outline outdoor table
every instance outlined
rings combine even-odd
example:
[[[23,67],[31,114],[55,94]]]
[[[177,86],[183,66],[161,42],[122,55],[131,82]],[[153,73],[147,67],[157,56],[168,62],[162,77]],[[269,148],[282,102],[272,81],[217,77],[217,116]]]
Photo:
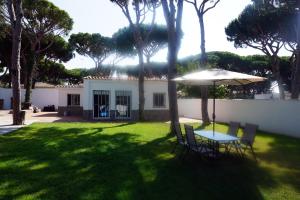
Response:
[[[236,144],[239,140],[239,138],[226,134],[210,130],[201,130],[197,131],[198,130],[194,131],[195,135],[197,135],[208,140],[211,145],[213,152],[213,156],[215,157],[219,155],[219,148],[220,144],[231,144],[229,143]]]

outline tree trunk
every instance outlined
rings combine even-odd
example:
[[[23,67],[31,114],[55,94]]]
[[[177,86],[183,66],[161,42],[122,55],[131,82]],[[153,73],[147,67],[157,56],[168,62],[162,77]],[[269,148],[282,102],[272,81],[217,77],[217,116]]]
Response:
[[[274,56],[271,58],[272,70],[273,74],[277,82],[279,90],[280,98],[282,100],[286,99],[285,98],[285,94],[284,91],[283,82],[280,71],[280,64],[278,56]]]
[[[210,121],[208,111],[208,86],[201,86],[201,107],[202,119],[203,125],[209,125],[210,123]]]
[[[294,64],[292,72],[291,89],[291,99],[297,99],[299,98],[300,88],[300,52],[299,45],[297,45],[296,55],[296,59]]]
[[[144,113],[144,106],[145,102],[144,91],[144,65],[143,54],[143,50],[140,46],[138,49],[139,65],[139,76],[138,80],[139,94],[139,119],[140,121],[144,121],[145,120]]]
[[[32,55],[32,59],[29,59],[28,63],[27,61],[26,72],[26,82],[24,83],[25,89],[25,98],[24,107],[25,109],[29,109],[30,106],[32,101],[32,92],[33,76],[33,72],[37,67],[39,60],[39,53],[34,52],[35,48],[36,48],[34,44],[31,48],[32,54],[29,55]]]
[[[170,129],[171,133],[175,133],[175,123],[179,122],[178,112],[177,95],[176,83],[171,79],[175,78],[176,74],[177,74],[176,65],[177,60],[176,43],[175,29],[171,30],[169,30],[169,39],[168,58],[168,65],[169,63],[168,72],[168,86],[169,106],[169,113],[171,122]]]
[[[177,97],[176,83],[172,80],[177,74],[176,66],[177,60],[177,56],[180,45],[182,33],[181,29],[181,25],[183,6],[183,0],[177,0],[177,15],[175,19],[176,8],[175,8],[174,1],[169,1],[169,5],[166,0],[161,1],[166,22],[168,29],[168,85],[169,107],[170,118],[171,120],[170,129],[171,133],[175,133],[175,123],[179,122],[178,112]]]
[[[201,51],[200,64],[204,66],[205,68],[207,64],[207,58],[205,46],[205,30],[204,21],[203,16],[204,18],[203,14],[199,14],[198,17],[199,17],[200,33],[201,42],[200,47]]]
[[[147,68],[147,73],[149,77],[153,77],[151,76],[153,75],[150,63],[150,58],[152,58],[148,55],[146,56]]]
[[[201,105],[202,119],[203,125],[209,125],[210,123],[210,121],[208,111],[208,86],[201,86]],[[207,57],[205,47],[205,28],[204,23],[203,14],[198,14],[200,29],[200,34],[201,42],[200,47],[201,51],[200,64],[201,66],[206,67],[207,63]]]
[[[282,100],[286,99],[285,98],[284,88],[282,79],[279,73],[277,72],[275,76],[276,76],[276,78],[279,90],[280,98]]]
[[[32,67],[30,67],[27,69],[26,76],[26,82],[24,82],[25,90],[25,99],[24,104],[25,102],[24,106],[26,106],[23,108],[28,109],[29,109],[29,107],[31,103],[31,99],[32,85],[32,80],[33,72]]]
[[[292,74],[291,91],[291,98],[293,99],[297,99],[299,98],[300,88],[300,11],[298,11],[297,18],[297,27],[295,31],[296,31],[297,41],[296,53],[295,54],[296,59],[293,67]]]
[[[20,89],[21,91],[20,84],[20,59],[21,41],[21,37],[22,27],[21,23],[22,15],[22,4],[21,0],[16,0],[14,5],[13,6],[13,1],[7,1],[7,3],[11,20],[12,36],[12,45],[11,66],[11,76],[12,80],[13,96],[13,125],[21,125],[23,121],[21,114],[21,100]]]

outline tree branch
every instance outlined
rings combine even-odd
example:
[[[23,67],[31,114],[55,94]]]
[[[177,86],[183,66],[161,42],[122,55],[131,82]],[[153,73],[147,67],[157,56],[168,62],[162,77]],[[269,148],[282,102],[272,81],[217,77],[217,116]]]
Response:
[[[161,0],[162,6],[164,11],[164,15],[168,22],[167,25],[169,28],[170,18],[170,12],[168,4],[169,3],[165,0]]]
[[[217,0],[211,7],[206,8],[203,12],[204,15],[207,11],[208,11],[216,7],[216,6],[220,1],[221,0]]]

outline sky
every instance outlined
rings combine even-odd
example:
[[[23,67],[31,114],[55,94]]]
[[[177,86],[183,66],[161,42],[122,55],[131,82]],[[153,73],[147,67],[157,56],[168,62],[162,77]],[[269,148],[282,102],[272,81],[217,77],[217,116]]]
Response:
[[[99,33],[104,36],[111,36],[122,27],[128,26],[128,22],[118,6],[114,4],[109,0],[49,0],[60,8],[68,12],[70,16],[74,21],[73,29],[71,33],[85,32],[92,33]],[[227,41],[224,29],[228,24],[231,21],[236,18],[251,0],[221,0],[219,4],[213,9],[209,11],[205,14],[206,43],[206,51],[229,51],[241,55],[262,54],[259,51],[251,48],[236,49],[232,42]],[[184,35],[178,57],[181,58],[200,53],[200,32],[198,18],[192,4],[185,3],[183,12],[182,27]],[[73,68],[89,68],[94,67],[94,62],[89,58],[76,54],[75,58],[64,64],[68,69]],[[152,58],[152,61],[165,62],[167,57],[167,48],[159,52],[156,56]],[[156,20],[156,23],[161,24],[165,24],[165,20],[161,9],[159,9]],[[118,64],[123,65],[128,65],[137,64],[137,59],[125,59]]]

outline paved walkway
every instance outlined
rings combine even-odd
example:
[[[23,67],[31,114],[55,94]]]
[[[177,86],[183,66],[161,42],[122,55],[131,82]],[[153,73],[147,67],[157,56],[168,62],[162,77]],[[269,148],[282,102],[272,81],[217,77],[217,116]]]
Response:
[[[83,117],[69,116],[59,116],[58,117],[57,112],[49,112],[31,113],[27,113],[25,118],[26,120],[24,125],[15,126],[11,124],[14,122],[12,120],[12,115],[9,110],[0,110],[0,135],[9,133],[13,131],[17,130],[27,125],[29,125],[35,122],[44,122],[48,123],[55,122],[82,122],[86,121],[81,118]]]
[[[0,110],[0,135],[8,133],[14,131],[27,125],[29,125],[34,122],[36,121],[30,118],[25,121],[25,125],[20,125],[16,126],[12,125],[13,121],[12,120],[12,114],[10,114],[10,111],[6,110]]]
[[[181,117],[179,119],[180,124],[181,123],[202,123],[202,120],[189,118]],[[170,121],[169,121],[165,123],[170,123]]]

